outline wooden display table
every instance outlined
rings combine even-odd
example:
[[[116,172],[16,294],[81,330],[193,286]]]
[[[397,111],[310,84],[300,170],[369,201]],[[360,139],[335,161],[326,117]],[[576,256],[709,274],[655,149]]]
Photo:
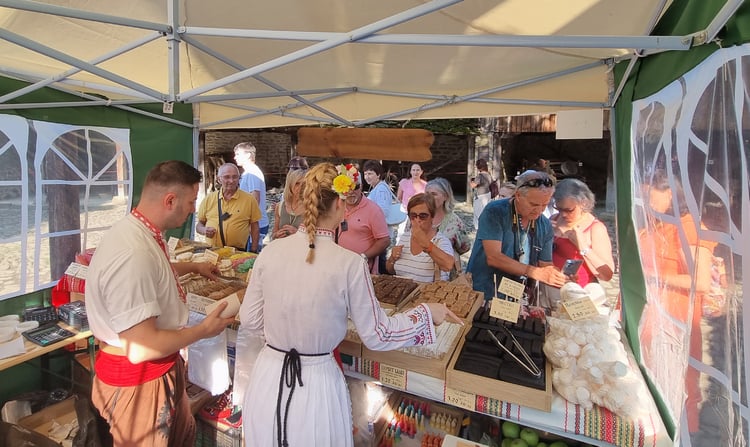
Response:
[[[60,322],[59,326],[74,333],[75,335],[47,346],[40,346],[28,340],[24,339],[25,353],[3,359],[0,359],[0,371],[4,370],[60,349],[70,344],[78,341],[87,339],[93,336],[91,330],[79,331],[72,327]],[[88,343],[89,354],[93,354],[93,345]]]

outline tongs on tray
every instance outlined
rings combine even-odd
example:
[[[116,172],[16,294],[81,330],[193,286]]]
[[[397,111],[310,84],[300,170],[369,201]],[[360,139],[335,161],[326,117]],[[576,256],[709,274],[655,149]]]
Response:
[[[498,347],[508,354],[515,361],[535,377],[537,378],[541,377],[542,373],[541,369],[534,363],[529,355],[509,329],[502,325],[498,327],[503,329],[510,338],[513,344],[520,353],[524,360],[520,359],[515,355],[507,347],[502,344],[491,330],[485,329],[497,347]]]

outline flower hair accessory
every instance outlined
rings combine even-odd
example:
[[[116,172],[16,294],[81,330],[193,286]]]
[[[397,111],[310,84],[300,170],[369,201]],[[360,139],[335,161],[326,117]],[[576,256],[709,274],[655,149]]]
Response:
[[[358,170],[353,165],[349,164],[343,165],[343,164],[336,167],[338,174],[333,181],[333,190],[343,199],[347,193],[351,192],[357,187],[359,174]]]

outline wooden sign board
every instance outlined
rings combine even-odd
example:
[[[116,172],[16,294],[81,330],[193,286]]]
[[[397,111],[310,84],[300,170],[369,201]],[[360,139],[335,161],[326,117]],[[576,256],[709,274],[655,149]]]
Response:
[[[310,128],[299,128],[298,135],[297,154],[312,157],[351,159],[366,159],[423,162],[430,160],[432,156],[430,148],[434,141],[434,137],[431,131],[419,129],[377,128]]]

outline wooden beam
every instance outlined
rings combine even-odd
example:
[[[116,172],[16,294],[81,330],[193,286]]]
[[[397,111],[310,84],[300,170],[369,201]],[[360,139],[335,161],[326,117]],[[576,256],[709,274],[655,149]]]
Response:
[[[432,157],[430,148],[434,141],[434,136],[430,131],[419,129],[378,128],[306,128],[299,129],[298,136],[297,152],[302,156],[348,159],[367,159],[420,162],[429,161]]]

